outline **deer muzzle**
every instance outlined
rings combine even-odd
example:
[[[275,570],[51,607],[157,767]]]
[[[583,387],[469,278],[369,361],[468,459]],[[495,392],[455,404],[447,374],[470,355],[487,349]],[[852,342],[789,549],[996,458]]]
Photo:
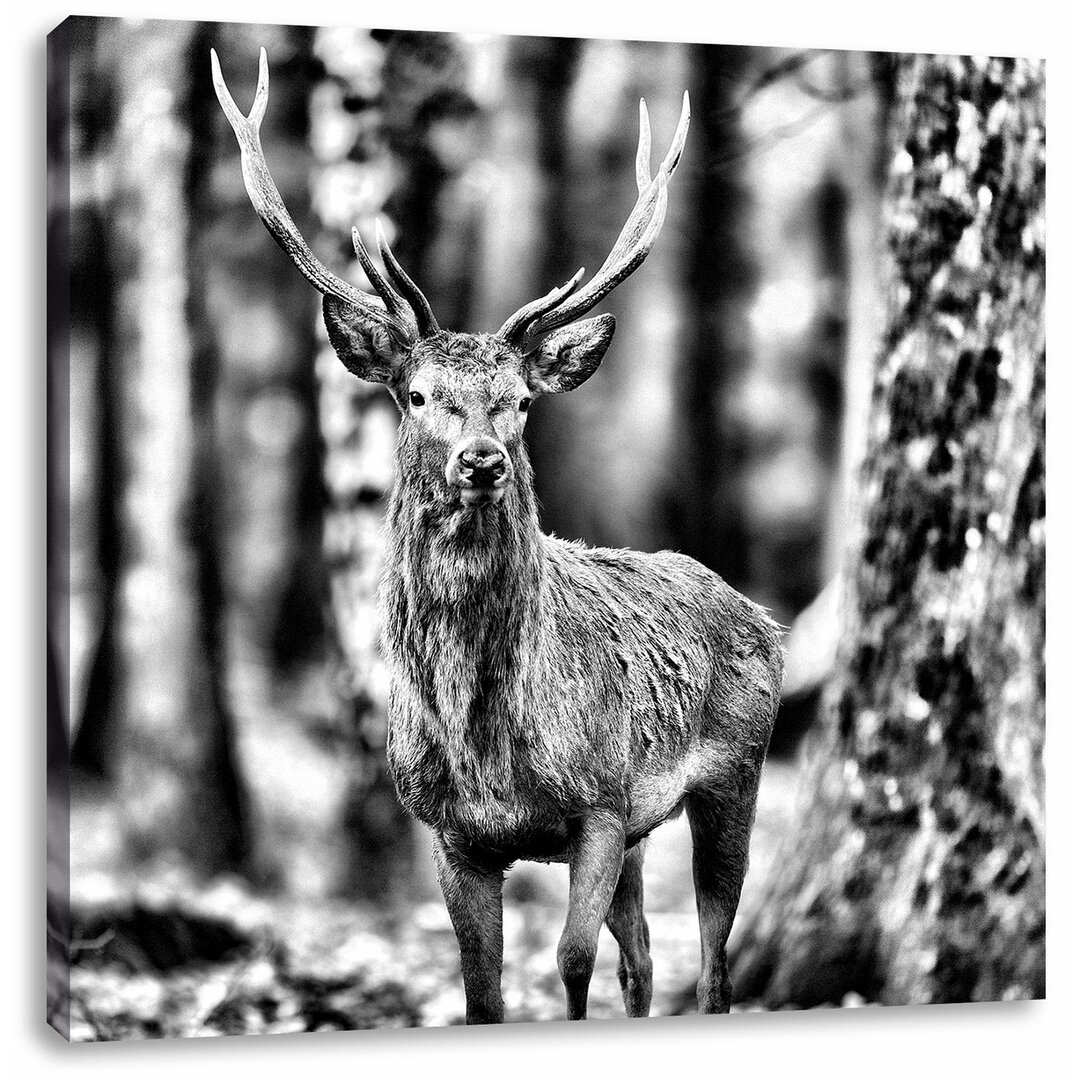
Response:
[[[462,503],[468,506],[492,505],[500,501],[507,486],[513,479],[513,468],[505,447],[499,442],[489,437],[470,437],[457,445],[451,454],[446,469],[446,479],[449,486],[457,490]]]

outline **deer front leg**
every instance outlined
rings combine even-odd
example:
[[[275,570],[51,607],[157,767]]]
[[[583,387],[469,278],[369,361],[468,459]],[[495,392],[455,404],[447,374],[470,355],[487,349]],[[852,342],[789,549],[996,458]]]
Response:
[[[503,956],[502,899],[503,872],[501,868],[479,865],[465,858],[440,836],[435,836],[434,849],[437,876],[459,945],[466,1002],[466,1024],[502,1023],[504,1008],[501,993],[501,975]]]
[[[586,1019],[589,984],[594,968],[599,932],[609,909],[622,866],[625,849],[625,832],[623,824],[616,815],[605,812],[595,812],[583,820],[571,846],[569,862],[570,881],[568,915],[558,948],[558,966],[566,991],[568,1020]]]

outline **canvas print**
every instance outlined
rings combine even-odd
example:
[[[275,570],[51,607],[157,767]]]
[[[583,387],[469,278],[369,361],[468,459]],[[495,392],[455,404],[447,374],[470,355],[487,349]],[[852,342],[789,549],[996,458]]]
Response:
[[[1040,59],[77,17],[54,29],[48,44],[48,1024],[73,1042],[1032,999],[1044,996],[1045,448],[1045,67]]]

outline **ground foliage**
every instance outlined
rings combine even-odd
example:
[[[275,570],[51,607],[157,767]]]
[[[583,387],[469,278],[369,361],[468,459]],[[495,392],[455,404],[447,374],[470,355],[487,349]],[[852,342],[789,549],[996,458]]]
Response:
[[[78,1041],[282,1033],[459,1024],[465,1021],[456,940],[439,902],[423,903],[396,921],[353,904],[278,902],[256,898],[237,882],[224,882],[205,890],[171,873],[154,885],[142,884],[138,900],[112,899],[89,908],[77,922],[71,978],[71,1038]],[[557,912],[540,904],[508,909],[506,980],[508,1020],[556,1019],[562,1015],[562,988],[555,966],[555,944],[559,928]],[[676,918],[671,926],[660,920],[660,937],[668,963],[691,961],[697,948],[685,919]],[[622,1015],[612,956],[610,978],[598,978],[592,1010],[597,1017]]]
[[[465,1023],[457,947],[440,903],[423,903],[397,923],[353,905],[278,903],[257,899],[235,881],[202,890],[171,875],[152,888],[142,888],[139,902],[109,901],[78,919],[71,975],[71,1040],[101,1041],[454,1025]],[[563,1019],[565,1002],[554,959],[562,912],[539,903],[508,908],[504,986],[508,1022]],[[657,993],[653,1016],[678,1012],[678,990],[697,960],[696,919],[687,914],[652,917]],[[590,998],[591,1019],[624,1017],[616,978],[614,942],[604,941]],[[746,1002],[732,1011],[758,1011],[761,1003]],[[849,994],[843,1005],[864,1006],[863,998]]]
[[[464,1004],[458,949],[446,911],[433,882],[417,881],[413,895],[393,907],[344,899],[330,900],[256,889],[235,875],[202,882],[178,861],[132,871],[119,871],[107,835],[118,827],[110,814],[79,801],[72,823],[80,860],[74,891],[70,981],[64,972],[55,985],[70,982],[71,1039],[93,1041],[463,1024]],[[566,867],[520,864],[507,875],[504,921],[506,947],[503,980],[508,1022],[559,1020],[565,1015],[564,994],[556,963],[556,947],[565,914]],[[699,940],[690,869],[690,834],[683,820],[665,825],[646,843],[646,906],[654,965],[653,1017],[694,1010],[683,999],[684,988],[698,974]],[[796,770],[786,762],[768,762],[765,769],[742,910],[756,907],[767,870],[792,822]],[[624,1017],[616,974],[617,948],[609,932],[603,930],[590,995],[590,1020]],[[63,994],[58,994],[50,1010],[65,1023]],[[735,1012],[762,1009],[761,1001],[742,1000]],[[843,1004],[862,1005],[865,999],[849,994]]]

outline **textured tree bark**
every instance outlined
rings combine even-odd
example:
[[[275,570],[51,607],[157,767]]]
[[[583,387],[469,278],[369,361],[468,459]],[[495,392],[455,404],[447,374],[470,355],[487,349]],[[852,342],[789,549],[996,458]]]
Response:
[[[860,512],[847,563],[841,652],[808,760],[798,831],[773,865],[771,888],[734,948],[733,977],[738,995],[773,1007],[838,1001],[849,990],[888,1004],[1031,998],[1044,995],[1044,475],[1044,68],[1036,61],[919,55],[901,59],[890,136],[894,148],[886,196],[887,302],[884,342],[877,358],[866,455],[859,487]]]
[[[120,719],[120,735],[114,747],[118,794],[128,853],[137,860],[175,851],[205,874],[236,867],[243,856],[241,797],[233,761],[231,729],[221,695],[220,658],[214,655],[213,613],[208,610],[213,573],[211,501],[197,463],[202,459],[197,437],[207,426],[196,414],[211,373],[198,368],[189,327],[188,220],[185,208],[190,165],[190,136],[184,111],[192,67],[191,47],[194,24],[117,22],[113,47],[119,112],[112,158],[114,181],[110,259],[116,283],[115,352],[107,359],[119,370],[118,437],[120,487],[118,580],[114,656],[117,688],[112,705]]]

